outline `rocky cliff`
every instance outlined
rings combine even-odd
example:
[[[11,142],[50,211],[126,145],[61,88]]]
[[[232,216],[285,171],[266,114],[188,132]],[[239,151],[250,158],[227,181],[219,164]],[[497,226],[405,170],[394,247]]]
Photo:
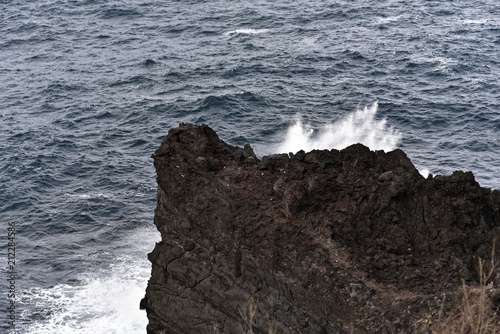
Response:
[[[250,329],[255,333],[368,333],[425,332],[440,315],[440,310],[452,310],[460,300],[462,281],[472,286],[478,282],[477,258],[490,259],[492,254],[500,257],[500,249],[492,250],[494,237],[500,238],[500,192],[479,187],[471,172],[456,172],[450,176],[422,177],[402,150],[373,152],[359,143],[342,150],[320,150],[267,156],[259,160],[248,145],[242,148],[225,144],[209,126],[183,124],[171,130],[152,157],[157,171],[158,193],[154,220],[162,239],[148,256],[152,266],[152,273],[141,307],[146,309],[149,321],[147,333],[242,333]],[[498,269],[488,279],[489,295],[494,296],[500,280]],[[498,310],[498,296],[487,304]]]

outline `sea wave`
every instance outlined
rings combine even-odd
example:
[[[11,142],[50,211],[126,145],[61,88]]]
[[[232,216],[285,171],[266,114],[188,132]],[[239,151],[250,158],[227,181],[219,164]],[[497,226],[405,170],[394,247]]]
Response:
[[[102,267],[102,262],[110,263],[103,268],[99,267],[82,273],[79,280],[73,284],[58,284],[48,288],[32,287],[21,292],[17,303],[21,311],[18,323],[23,333],[30,334],[47,334],[58,333],[62,334],[79,333],[83,334],[104,333],[118,334],[144,332],[147,324],[143,311],[139,309],[140,300],[144,297],[145,290],[150,271],[150,264],[143,255],[152,250],[154,242],[159,237],[156,229],[149,226],[135,229],[126,237],[119,241],[120,246],[113,251],[104,251],[87,255]]]
[[[377,119],[376,115],[378,108],[378,102],[374,102],[371,106],[360,109],[333,123],[326,124],[323,128],[316,131],[309,125],[303,123],[300,117],[288,129],[283,140],[278,146],[276,152],[296,152],[300,150],[308,151],[314,149],[342,149],[352,144],[361,143],[373,150],[381,150],[390,151],[395,149],[402,138],[402,133],[387,124],[386,119]]]
[[[269,31],[269,29],[258,29],[244,28],[242,29],[238,29],[226,32],[227,33],[224,33],[225,36],[229,36],[246,35],[260,34],[265,33]]]

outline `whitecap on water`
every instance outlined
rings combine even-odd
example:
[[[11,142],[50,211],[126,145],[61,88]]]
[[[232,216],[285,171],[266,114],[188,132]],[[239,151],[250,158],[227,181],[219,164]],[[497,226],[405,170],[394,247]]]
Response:
[[[485,24],[489,22],[489,20],[487,19],[465,19],[461,21],[464,24]]]
[[[342,149],[352,144],[361,143],[373,150],[381,150],[390,151],[396,149],[402,137],[401,133],[388,125],[386,119],[377,119],[375,118],[379,103],[375,102],[369,107],[359,109],[334,123],[328,124],[318,131],[315,131],[311,126],[304,124],[300,118],[293,125],[288,128],[283,140],[278,146],[275,151],[281,153],[296,152],[300,150],[309,151],[315,149]]]
[[[269,31],[268,29],[255,29],[246,28],[242,29],[238,29],[226,32],[226,33],[223,34],[226,36],[234,36],[242,34],[246,35],[257,34],[265,33]]]
[[[401,17],[401,15],[397,15],[399,16],[381,17],[377,18],[376,23],[376,24],[380,24],[380,25],[398,21]]]
[[[78,194],[72,194],[70,193],[64,194],[68,197],[74,199],[85,199],[83,200],[92,199],[108,199],[113,197],[116,196],[110,193],[96,192],[88,192],[90,193]]]
[[[450,67],[454,66],[458,64],[458,61],[455,60],[450,58],[439,56],[429,55],[427,56],[420,56],[412,57],[412,61],[415,63],[420,64],[424,64],[428,63],[436,65],[436,69],[440,71],[448,69]]]

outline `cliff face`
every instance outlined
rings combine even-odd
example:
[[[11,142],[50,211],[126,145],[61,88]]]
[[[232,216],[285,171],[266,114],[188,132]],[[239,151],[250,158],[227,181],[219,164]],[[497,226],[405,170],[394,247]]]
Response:
[[[408,332],[422,328],[436,317],[439,309],[455,300],[463,280],[472,283],[477,280],[476,257],[491,258],[493,237],[500,238],[500,193],[479,187],[470,172],[424,179],[401,150],[374,152],[359,144],[340,150],[303,152],[268,156],[259,161],[250,147],[240,148],[225,144],[209,126],[182,125],[171,131],[153,156],[158,178],[158,199],[154,221],[163,238],[149,255],[152,266],[152,274],[141,307],[145,308],[149,317],[148,333],[242,333],[247,326],[249,308],[257,306],[251,327],[255,333],[267,333],[270,326],[278,333],[343,333]],[[492,276],[498,288],[500,275]],[[443,292],[452,297],[443,299]]]

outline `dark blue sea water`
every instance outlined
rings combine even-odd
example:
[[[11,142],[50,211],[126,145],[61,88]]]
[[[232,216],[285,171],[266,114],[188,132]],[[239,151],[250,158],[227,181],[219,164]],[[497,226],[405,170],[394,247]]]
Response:
[[[403,148],[422,173],[449,174],[457,169],[473,171],[482,186],[500,188],[500,3],[495,0],[455,1],[412,0],[308,1],[122,1],[4,0],[0,2],[0,147],[1,305],[0,333],[14,329],[7,323],[8,289],[8,223],[16,224],[16,333],[145,333],[146,314],[138,308],[151,270],[146,255],[160,238],[152,222],[156,192],[155,174],[150,155],[159,145],[166,131],[180,122],[206,123],[215,129],[222,139],[236,145],[251,144],[259,155],[317,147],[342,147],[360,141],[375,149]]]

